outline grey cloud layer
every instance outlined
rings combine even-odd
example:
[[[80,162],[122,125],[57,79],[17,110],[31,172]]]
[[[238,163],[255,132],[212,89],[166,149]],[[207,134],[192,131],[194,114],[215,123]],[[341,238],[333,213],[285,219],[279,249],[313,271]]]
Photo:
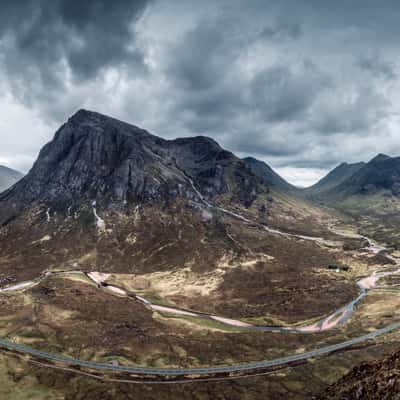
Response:
[[[251,0],[247,2],[236,0],[206,1],[202,2],[157,0],[151,1],[75,1],[71,0],[4,2],[0,20],[0,71],[8,89],[25,105],[39,112],[43,121],[62,121],[69,113],[82,106],[93,108],[142,125],[158,134],[169,137],[196,134],[211,135],[227,147],[243,155],[251,153],[278,166],[326,168],[344,160],[351,161],[368,158],[378,151],[400,153],[400,144],[396,137],[398,117],[395,111],[400,101],[397,58],[398,48],[400,5],[397,1],[383,1],[363,0],[327,2],[316,0]]]
[[[67,92],[68,80],[79,82],[94,79],[100,72],[108,67],[130,65],[137,73],[144,68],[144,52],[136,45],[133,29],[135,21],[139,19],[148,4],[147,0],[128,1],[124,0],[87,0],[83,1],[73,0],[23,0],[19,1],[5,0],[1,3],[2,9],[0,15],[0,45],[2,66],[12,88],[16,95],[27,101],[38,102],[50,100],[54,101],[54,94],[63,95]]]

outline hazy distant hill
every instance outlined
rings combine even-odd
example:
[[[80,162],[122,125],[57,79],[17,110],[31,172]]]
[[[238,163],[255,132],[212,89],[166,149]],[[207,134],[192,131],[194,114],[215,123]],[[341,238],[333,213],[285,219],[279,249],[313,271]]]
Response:
[[[0,166],[0,192],[1,192],[5,190],[11,186],[23,177],[23,176],[24,175],[19,172],[4,166]]]

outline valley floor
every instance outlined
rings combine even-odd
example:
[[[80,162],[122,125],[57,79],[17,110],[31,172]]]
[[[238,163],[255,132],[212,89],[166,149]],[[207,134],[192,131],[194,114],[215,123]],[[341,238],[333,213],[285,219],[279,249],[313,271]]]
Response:
[[[350,299],[347,292],[319,314],[314,313],[301,320],[293,320],[290,313],[250,316],[237,307],[238,315],[234,314],[235,308],[218,306],[203,307],[205,301],[215,291],[205,288],[197,299],[179,291],[191,286],[187,282],[192,279],[192,291],[201,290],[203,285],[193,278],[192,271],[175,273],[123,274],[113,271],[93,271],[87,274],[72,269],[60,275],[60,268],[51,268],[37,280],[4,284],[1,295],[0,330],[2,336],[15,343],[28,346],[49,353],[118,366],[133,365],[155,368],[203,368],[274,359],[293,354],[299,355],[294,359],[299,365],[273,372],[259,371],[260,376],[239,377],[232,383],[223,381],[173,384],[169,387],[152,384],[144,385],[109,381],[118,378],[107,373],[90,378],[84,370],[68,370],[69,366],[51,365],[52,369],[43,370],[37,363],[46,364],[44,360],[11,354],[6,351],[3,355],[5,373],[4,393],[17,385],[21,393],[19,398],[35,398],[36,393],[48,394],[49,398],[90,398],[95,395],[104,398],[134,398],[134,393],[146,393],[140,398],[219,398],[224,399],[269,397],[306,398],[331,383],[359,361],[388,353],[398,346],[396,334],[388,331],[381,337],[374,337],[373,332],[400,320],[397,270],[395,257],[386,255],[376,256],[387,250],[366,238],[342,230],[328,240],[271,230],[269,236],[282,236],[296,247],[309,247],[320,254],[331,253],[351,267],[348,271],[340,270],[341,264],[333,271],[321,266],[319,274],[329,282],[336,280],[355,287]],[[300,354],[311,350],[342,342],[361,335],[367,335],[376,340],[352,343],[351,351],[332,354],[327,357],[305,361]],[[240,260],[241,270],[256,268],[261,256],[257,254]],[[343,251],[341,245],[362,239],[366,244]],[[244,240],[237,229],[235,224],[235,241]],[[286,300],[289,307],[293,307],[293,301],[286,292]],[[84,384],[91,388],[89,397],[83,397],[88,391],[83,389]],[[196,397],[189,396],[196,384]],[[268,257],[264,253],[262,261],[268,263]],[[65,384],[67,379],[72,383],[67,389]],[[165,286],[169,279],[174,279],[172,284]],[[224,268],[232,268],[228,261]],[[170,291],[175,283],[177,291]]]

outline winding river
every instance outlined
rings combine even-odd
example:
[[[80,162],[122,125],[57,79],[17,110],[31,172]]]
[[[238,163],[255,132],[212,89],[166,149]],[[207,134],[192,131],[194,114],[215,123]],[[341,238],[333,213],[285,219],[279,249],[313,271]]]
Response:
[[[98,287],[118,296],[130,297],[141,303],[145,306],[157,312],[166,313],[188,317],[213,320],[228,327],[235,327],[240,329],[271,332],[292,333],[313,333],[326,331],[334,328],[347,322],[352,315],[355,307],[367,294],[369,290],[374,289],[381,278],[400,273],[400,268],[390,271],[375,271],[370,275],[356,282],[360,290],[357,297],[347,304],[341,307],[329,315],[312,324],[301,326],[290,327],[286,326],[264,326],[254,325],[238,320],[212,314],[197,312],[192,310],[157,304],[135,293],[114,285],[108,284],[107,281],[112,274],[96,272],[85,272],[77,270],[58,271],[45,271],[41,276],[34,280],[23,282],[5,287],[0,289],[0,292],[7,292],[27,289],[36,285],[51,276],[71,274],[78,274],[86,277]],[[344,238],[363,239],[369,244],[363,250],[375,254],[388,249],[386,247],[379,245],[369,238],[365,236],[356,234],[346,234],[330,227],[332,232]],[[319,243],[328,242],[321,238],[294,234],[270,228],[263,225],[262,228],[270,233],[296,239],[313,241]],[[222,212],[239,219],[247,223],[254,223],[243,216],[221,208],[217,208]],[[398,267],[400,264],[400,260],[387,254],[387,258],[393,261]]]

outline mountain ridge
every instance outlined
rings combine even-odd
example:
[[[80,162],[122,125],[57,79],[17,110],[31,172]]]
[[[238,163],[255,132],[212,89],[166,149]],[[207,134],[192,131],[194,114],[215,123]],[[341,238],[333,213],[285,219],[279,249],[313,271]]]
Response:
[[[229,195],[232,202],[248,206],[254,201],[258,190],[263,190],[261,182],[240,159],[230,152],[223,149],[213,139],[202,136],[167,140],[156,136],[141,128],[92,111],[80,110],[60,127],[54,135],[54,139],[44,146],[29,173],[16,185],[0,195],[0,202],[5,210],[0,222],[15,215],[26,206],[35,203],[62,210],[72,206],[76,203],[96,201],[99,207],[120,207],[138,202],[157,201],[167,203],[178,197],[184,197],[190,200],[199,200],[199,194],[210,200],[222,195]]]
[[[364,162],[352,163],[343,162],[337,166],[329,172],[316,183],[309,187],[303,189],[303,192],[308,195],[315,195],[330,191],[349,178],[356,172],[366,164]]]
[[[265,184],[282,192],[287,193],[297,193],[301,190],[288,182],[283,178],[272,168],[266,163],[253,157],[247,157],[242,160],[249,166],[253,173],[261,178]]]
[[[400,194],[400,157],[391,157],[385,154],[380,153],[367,162],[349,163],[344,162],[340,164],[332,170],[315,184],[310,187],[303,189],[304,194],[310,199],[318,200],[319,199],[333,203],[354,196],[375,194],[383,192],[397,196]]]
[[[366,163],[352,175],[335,187],[336,196],[346,197],[354,195],[366,195],[375,193],[383,190],[387,191],[396,196],[400,194],[400,157],[391,157],[380,154]]]

